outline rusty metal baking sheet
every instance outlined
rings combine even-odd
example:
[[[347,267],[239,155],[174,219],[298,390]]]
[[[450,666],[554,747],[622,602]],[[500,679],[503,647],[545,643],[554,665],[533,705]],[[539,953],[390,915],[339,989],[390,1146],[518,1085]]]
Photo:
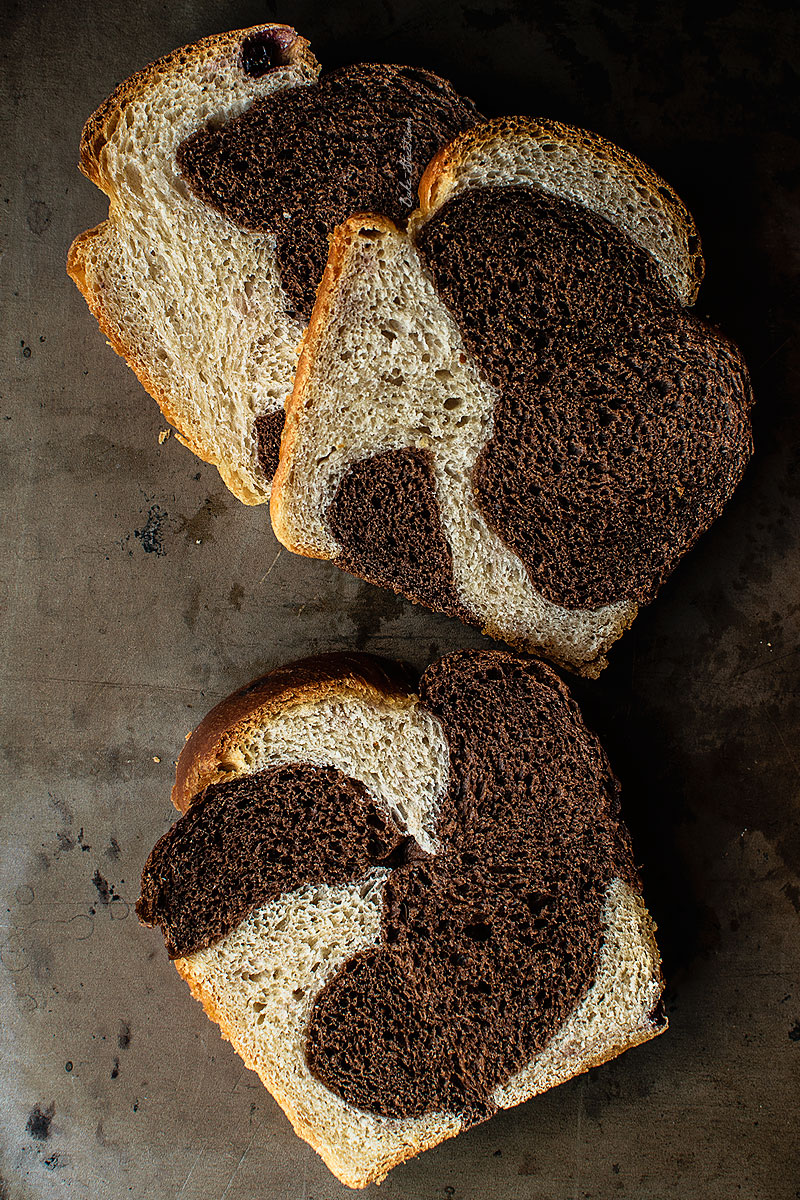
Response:
[[[614,651],[602,679],[577,687],[587,715],[611,753],[665,958],[669,1033],[394,1170],[379,1194],[395,1200],[796,1199],[800,1194],[797,1134],[800,1083],[799,536],[800,17],[796,5],[732,1],[664,6],[497,2],[224,3],[27,2],[5,6],[2,51],[2,420],[4,695],[0,971],[0,1197],[4,1200],[261,1200],[336,1200],[347,1195],[196,1005],[166,958],[158,934],[140,928],[133,910],[143,858],[169,823],[172,765],[186,733],[215,701],[262,670],[316,650],[358,647],[424,664],[444,650],[483,643],[479,635],[336,571],[279,549],[264,508],[245,508],[174,438],[130,371],[112,354],[63,267],[71,237],[105,217],[105,200],[76,170],[81,123],[120,80],[156,56],[206,34],[274,18],[295,24],[327,67],[355,60],[414,62],[448,76],[489,114],[543,114],[596,129],[649,161],[674,184],[697,218],[710,270],[698,306],[741,344],[754,376],[756,457],[732,504]]]

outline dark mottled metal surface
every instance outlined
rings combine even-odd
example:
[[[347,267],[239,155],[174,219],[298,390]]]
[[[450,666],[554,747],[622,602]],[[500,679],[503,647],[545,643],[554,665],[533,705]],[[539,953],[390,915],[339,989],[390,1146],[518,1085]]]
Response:
[[[668,978],[669,1034],[394,1171],[380,1194],[410,1200],[680,1198],[786,1200],[800,1196],[797,1135],[800,1046],[799,610],[800,150],[800,19],[796,5],[725,1],[677,5],[368,0],[340,5],[89,0],[82,4],[28,1],[5,7],[3,134],[2,388],[4,525],[5,731],[3,846],[0,867],[3,1088],[0,1196],[7,1200],[146,1197],[150,1200],[335,1200],[350,1193],[336,1183],[190,998],[154,935],[139,928],[131,910],[143,857],[170,820],[171,765],[186,732],[215,700],[263,668],[318,649],[358,646],[425,664],[438,651],[481,642],[474,633],[361,584],[328,566],[279,553],[263,510],[245,509],[172,438],[158,445],[162,419],[127,368],[109,351],[63,267],[70,237],[103,217],[106,202],[75,170],[80,124],[119,80],[155,56],[204,34],[271,18],[295,23],[327,66],[360,59],[413,62],[449,76],[488,113],[531,112],[590,126],[644,157],[674,184],[697,217],[710,269],[699,305],[742,344],[757,389],[756,458],[731,507],[617,649],[603,678],[579,691],[620,772],[650,904],[659,922]]]

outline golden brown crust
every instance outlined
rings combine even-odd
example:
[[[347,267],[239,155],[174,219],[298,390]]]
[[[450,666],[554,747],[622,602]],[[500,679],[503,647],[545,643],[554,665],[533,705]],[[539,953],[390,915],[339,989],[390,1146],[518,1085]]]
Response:
[[[233,757],[237,746],[249,729],[266,723],[278,712],[287,706],[311,702],[331,693],[347,691],[383,703],[407,699],[413,692],[416,681],[411,672],[401,664],[362,653],[332,653],[310,657],[282,666],[242,687],[211,710],[186,741],[176,765],[176,780],[172,792],[172,802],[181,813],[186,812],[195,796],[212,783],[232,778],[239,768]]]
[[[328,260],[318,290],[309,325],[302,340],[299,359],[292,391],[286,402],[286,414],[282,436],[278,469],[273,479],[270,507],[270,516],[276,537],[292,552],[308,557],[325,558],[316,549],[295,541],[284,519],[284,489],[288,489],[290,468],[298,441],[298,433],[305,389],[337,298],[338,288],[351,244],[365,230],[374,230],[384,233],[397,233],[397,227],[390,219],[376,214],[355,214],[335,228],[329,239],[330,246]]]
[[[704,263],[698,234],[693,218],[673,188],[651,168],[636,157],[593,132],[566,125],[552,120],[521,117],[501,117],[461,134],[432,159],[425,171],[419,185],[420,218],[425,221],[445,202],[471,153],[487,147],[496,141],[512,142],[518,140],[543,142],[551,141],[588,150],[598,158],[634,176],[641,187],[656,198],[678,229],[683,231],[686,239],[687,277],[691,281],[687,304],[694,304],[703,277]]]

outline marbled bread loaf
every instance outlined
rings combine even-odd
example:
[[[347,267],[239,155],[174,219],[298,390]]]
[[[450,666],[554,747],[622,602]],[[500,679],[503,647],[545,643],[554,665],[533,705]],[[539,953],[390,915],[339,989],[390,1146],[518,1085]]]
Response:
[[[482,627],[489,634],[590,676],[602,669],[609,648],[722,508],[742,475],[751,451],[750,380],[738,349],[717,330],[690,313],[704,268],[693,220],[672,189],[636,159],[592,134],[547,121],[493,121],[461,135],[428,166],[420,189],[421,206],[403,231],[383,215],[353,218],[337,230],[298,368],[271,502],[274,532],[292,551],[332,560],[355,574]]]
[[[160,926],[178,970],[250,1068],[258,1072],[293,1124],[343,1182],[354,1188],[381,1180],[394,1165],[663,1031],[659,957],[619,807],[618,783],[565,685],[546,665],[501,652],[463,651],[430,665],[416,686],[398,667],[363,655],[330,655],[287,666],[233,695],[208,716],[181,751],[173,799],[183,815],[155,846],[144,870],[138,912],[145,924]]]
[[[87,122],[81,144],[80,169],[110,197],[108,220],[74,240],[67,267],[114,349],[129,363],[191,451],[218,468],[226,484],[244,502],[267,500],[300,343],[327,257],[327,233],[353,212],[377,209],[399,221],[412,211],[423,169],[440,147],[479,119],[474,107],[437,76],[415,68],[374,65],[347,66],[323,76],[306,40],[284,25],[266,25],[211,37],[170,54],[124,82]]]

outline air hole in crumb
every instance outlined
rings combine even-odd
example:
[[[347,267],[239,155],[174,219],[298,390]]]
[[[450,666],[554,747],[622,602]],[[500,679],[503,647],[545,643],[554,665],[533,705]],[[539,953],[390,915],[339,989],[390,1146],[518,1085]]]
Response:
[[[464,934],[472,940],[480,942],[486,941],[492,936],[492,926],[484,922],[476,922],[464,927]]]

